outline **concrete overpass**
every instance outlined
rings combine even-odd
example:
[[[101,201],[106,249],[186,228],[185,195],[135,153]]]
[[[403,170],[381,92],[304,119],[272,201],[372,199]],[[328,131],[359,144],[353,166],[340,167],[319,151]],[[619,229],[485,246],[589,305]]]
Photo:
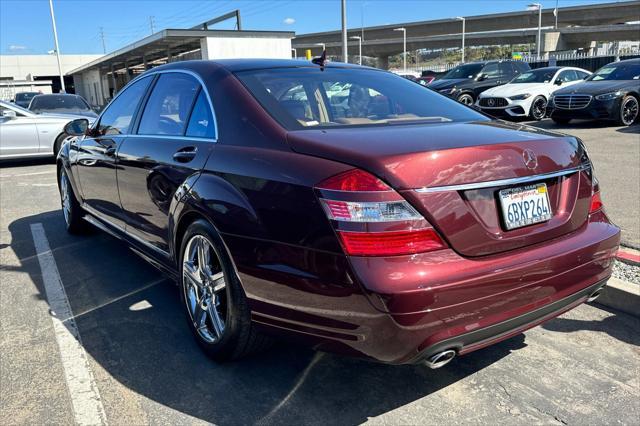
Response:
[[[558,30],[554,29],[555,19],[552,8],[542,10],[543,42],[543,52],[590,47],[592,41],[637,40],[640,33],[639,24],[624,24],[625,22],[640,21],[640,1],[627,1],[623,2],[559,8],[558,19]],[[363,55],[379,57],[383,64],[388,56],[401,53],[403,49],[401,33],[393,32],[393,28],[404,27],[407,31],[407,50],[447,48],[460,46],[461,38],[461,22],[454,19],[441,19],[437,20],[402,23],[362,28],[349,28],[348,37],[364,33]],[[538,11],[523,11],[466,17],[466,30],[465,39],[467,47],[476,46],[535,43],[537,37]],[[325,43],[329,55],[341,55],[341,31],[330,31],[296,36],[292,43],[299,57],[303,55],[306,49],[312,49],[313,55],[319,55],[321,48],[317,43]],[[357,55],[358,41],[349,40],[349,55]]]

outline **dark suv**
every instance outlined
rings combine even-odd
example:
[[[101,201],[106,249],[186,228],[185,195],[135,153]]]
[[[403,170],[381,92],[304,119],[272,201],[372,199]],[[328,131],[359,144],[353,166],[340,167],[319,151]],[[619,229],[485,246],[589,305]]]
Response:
[[[525,62],[505,60],[499,61],[495,61],[476,62],[459,65],[451,70],[438,80],[428,85],[431,89],[456,100],[466,105],[473,105],[480,93],[490,88],[505,84],[512,80],[516,76],[530,69],[529,64]]]

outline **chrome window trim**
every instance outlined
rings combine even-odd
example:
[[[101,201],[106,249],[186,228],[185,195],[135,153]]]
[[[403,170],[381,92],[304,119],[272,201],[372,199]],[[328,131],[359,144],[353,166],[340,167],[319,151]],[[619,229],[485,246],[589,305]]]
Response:
[[[165,70],[152,71],[142,74],[141,78],[144,76],[150,76],[171,73],[181,73],[189,75],[195,78],[199,82],[201,89],[205,94],[210,108],[214,123],[215,132],[213,138],[199,137],[192,137],[180,135],[179,136],[165,135],[151,135],[132,133],[126,136],[160,137],[165,138],[188,138],[189,140],[208,141],[215,143],[218,141],[219,128],[216,113],[207,87],[201,77],[196,73],[192,71],[184,69],[169,69]],[[144,113],[144,108],[140,113]],[[153,92],[153,86],[150,91]],[[139,78],[135,78],[134,82]]]
[[[450,191],[457,191],[472,190],[493,187],[507,186],[520,184],[564,176],[589,169],[592,165],[587,163],[580,166],[555,172],[530,176],[504,179],[466,184],[432,187],[426,187],[414,189],[415,192],[420,193],[430,193]]]

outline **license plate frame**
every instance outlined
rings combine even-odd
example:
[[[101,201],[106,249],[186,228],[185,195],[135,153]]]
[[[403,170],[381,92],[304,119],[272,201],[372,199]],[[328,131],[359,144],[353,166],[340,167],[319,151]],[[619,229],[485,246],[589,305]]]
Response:
[[[498,191],[498,197],[500,201],[502,221],[507,230],[513,230],[528,226],[545,222],[551,219],[553,215],[549,201],[548,190],[546,183],[537,183],[529,185],[509,188]]]

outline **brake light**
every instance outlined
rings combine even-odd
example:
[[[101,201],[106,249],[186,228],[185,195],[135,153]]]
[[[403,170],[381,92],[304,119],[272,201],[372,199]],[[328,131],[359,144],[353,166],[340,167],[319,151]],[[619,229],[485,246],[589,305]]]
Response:
[[[352,169],[329,178],[318,185],[317,188],[329,190],[348,191],[387,191],[392,190],[384,182],[372,175],[364,171],[357,169]]]
[[[316,186],[320,193],[320,201],[329,219],[331,219],[346,255],[361,256],[388,256],[413,254],[446,248],[446,245],[437,233],[420,213],[397,192],[376,177],[362,170],[353,169],[327,179]]]
[[[387,256],[413,254],[422,252],[426,252],[445,248],[444,244],[433,228],[413,230],[384,232],[357,232],[337,231],[346,253],[355,256]]]
[[[592,185],[592,193],[590,209],[589,214],[595,213],[603,208],[603,203],[600,194],[599,182],[595,176],[593,176]]]
[[[589,213],[591,214],[596,212],[602,209],[603,205],[603,203],[601,199],[600,192],[597,192],[592,195],[591,202],[591,204]]]

